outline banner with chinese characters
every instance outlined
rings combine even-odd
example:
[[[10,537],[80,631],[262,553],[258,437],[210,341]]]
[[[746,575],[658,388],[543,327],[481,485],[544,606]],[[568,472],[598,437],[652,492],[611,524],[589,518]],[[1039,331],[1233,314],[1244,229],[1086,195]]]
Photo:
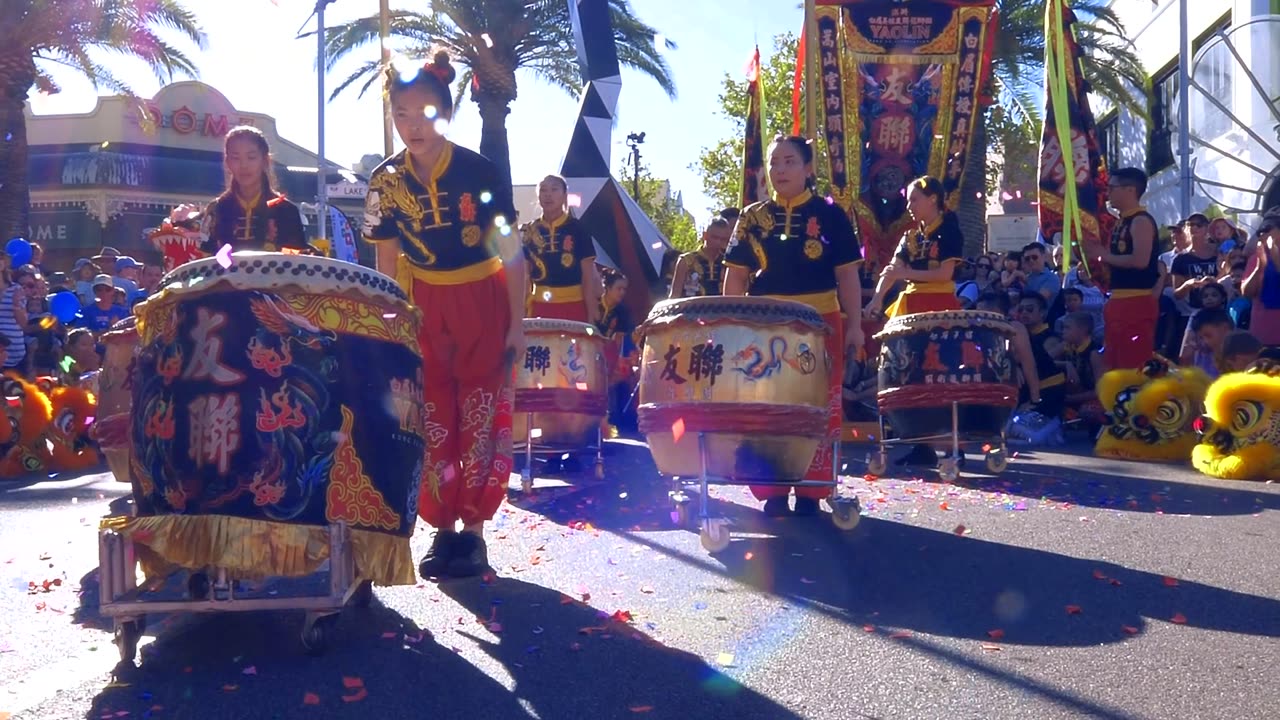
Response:
[[[887,263],[910,219],[906,211],[905,186],[915,178],[929,174],[943,180],[948,208],[954,209],[962,202],[959,192],[970,152],[973,123],[981,108],[989,62],[994,0],[817,0],[818,87],[821,91],[821,126],[829,146],[831,195],[854,218],[871,268]]]
[[[748,85],[748,105],[744,136],[743,177],[740,207],[744,208],[753,203],[766,200],[769,196],[764,159],[763,98],[761,78],[760,52],[757,46],[747,69]]]
[[[1079,48],[1075,36],[1076,16],[1064,0],[1050,0],[1046,9],[1046,102],[1040,160],[1038,194],[1041,235],[1048,240],[1061,232],[1065,266],[1069,266],[1072,252],[1079,248],[1097,247],[1102,240],[1109,238],[1115,218],[1106,211],[1108,192],[1108,172],[1102,152],[1093,115],[1088,102],[1089,84],[1084,77]],[[1101,270],[1100,263],[1085,257],[1086,268]],[[1068,174],[1064,146],[1068,147],[1072,170]]]

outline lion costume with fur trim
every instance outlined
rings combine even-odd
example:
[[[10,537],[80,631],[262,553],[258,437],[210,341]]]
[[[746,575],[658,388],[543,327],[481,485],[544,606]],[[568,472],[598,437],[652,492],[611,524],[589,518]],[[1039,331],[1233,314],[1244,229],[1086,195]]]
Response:
[[[5,420],[0,422],[0,478],[15,478],[49,467],[50,453],[44,437],[52,418],[52,405],[47,395],[37,386],[27,382],[16,375],[6,374],[2,380],[5,405]]]
[[[50,446],[50,470],[62,472],[75,472],[99,466],[103,463],[103,457],[89,437],[88,430],[95,418],[97,407],[97,400],[91,392],[83,388],[63,386],[54,386],[49,392],[53,419],[46,430]]]
[[[1095,456],[1121,459],[1167,461],[1187,461],[1198,441],[1194,426],[1202,411],[1205,396],[1210,384],[1208,376],[1198,368],[1173,366],[1169,361],[1157,355],[1140,370],[1113,370],[1106,373],[1097,382],[1097,395],[1106,412],[1106,423],[1095,445]]]
[[[1262,361],[1251,366],[1246,372],[1225,374],[1210,386],[1205,401],[1205,414],[1197,424],[1201,437],[1200,443],[1194,447],[1191,457],[1193,466],[1202,473],[1219,479],[1242,480],[1267,480],[1280,479],[1280,363]]]

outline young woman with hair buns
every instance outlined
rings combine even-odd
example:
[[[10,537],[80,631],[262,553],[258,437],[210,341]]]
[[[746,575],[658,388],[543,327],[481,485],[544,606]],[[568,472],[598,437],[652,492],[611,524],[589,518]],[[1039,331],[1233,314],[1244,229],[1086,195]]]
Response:
[[[512,464],[511,410],[513,361],[525,350],[522,321],[528,285],[519,238],[511,224],[515,217],[509,188],[497,188],[499,172],[486,157],[450,142],[444,135],[453,112],[450,85],[457,75],[446,53],[437,53],[433,60],[411,75],[388,67],[385,78],[396,130],[406,149],[385,161],[371,174],[362,235],[375,246],[378,270],[394,277],[424,315],[418,338],[423,356],[427,446],[418,513],[437,530],[419,569],[424,578],[475,576],[489,568],[482,528],[504,500]]]

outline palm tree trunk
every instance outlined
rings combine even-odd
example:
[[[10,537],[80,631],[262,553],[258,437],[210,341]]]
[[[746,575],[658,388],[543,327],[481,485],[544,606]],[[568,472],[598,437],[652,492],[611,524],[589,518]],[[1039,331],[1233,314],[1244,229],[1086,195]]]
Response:
[[[498,172],[498,186],[493,192],[498,207],[513,207],[513,195],[509,141],[505,121],[510,112],[508,100],[481,91],[475,98],[482,121],[479,152],[494,164]],[[511,222],[515,225],[516,219],[512,217]]]
[[[34,81],[34,67],[29,56],[0,56],[0,244],[16,237],[25,237],[29,231],[28,149],[24,110],[28,90]]]
[[[964,239],[964,257],[973,257],[981,253],[985,244],[987,203],[986,191],[987,147],[986,109],[974,115],[972,130],[971,146],[960,188],[957,215]]]

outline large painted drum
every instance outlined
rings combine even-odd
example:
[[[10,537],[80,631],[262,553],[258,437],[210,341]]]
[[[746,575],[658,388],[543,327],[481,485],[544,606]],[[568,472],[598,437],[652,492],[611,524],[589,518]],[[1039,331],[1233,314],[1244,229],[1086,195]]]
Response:
[[[957,427],[967,436],[999,437],[1019,397],[1010,345],[1015,330],[1000,314],[978,311],[942,311],[904,315],[889,320],[877,339],[882,342],[878,374],[878,405],[898,439],[909,439],[951,435],[954,403],[958,403]]]
[[[132,399],[130,376],[138,346],[138,335],[135,317],[130,317],[117,323],[102,337],[105,353],[103,364],[97,378],[97,391],[98,407],[94,435],[117,481],[125,483],[131,482],[129,467],[130,438],[129,433]]]
[[[607,373],[605,340],[591,324],[554,319],[524,319],[526,346],[524,361],[516,367],[513,424],[513,437],[529,438],[529,418],[532,413],[532,428],[537,430],[533,445],[569,449],[591,447],[597,444],[599,427],[607,412]]]
[[[828,374],[832,371],[825,347],[826,325],[817,311],[801,303],[753,297],[702,297],[659,302],[640,329],[644,339],[639,385],[638,419],[660,473],[671,476],[696,477],[702,469],[697,434],[704,433],[708,474],[738,480],[797,480],[804,475],[828,429]]]
[[[249,576],[300,576],[315,572],[328,555],[327,525],[342,522],[349,528],[357,575],[381,585],[415,582],[409,540],[415,525],[425,450],[421,359],[416,338],[421,316],[392,279],[365,268],[335,260],[243,251],[225,268],[214,258],[187,263],[164,277],[160,291],[137,308],[140,348],[132,378],[131,462],[140,514],[124,528],[155,560],[188,568],[217,567]]]

